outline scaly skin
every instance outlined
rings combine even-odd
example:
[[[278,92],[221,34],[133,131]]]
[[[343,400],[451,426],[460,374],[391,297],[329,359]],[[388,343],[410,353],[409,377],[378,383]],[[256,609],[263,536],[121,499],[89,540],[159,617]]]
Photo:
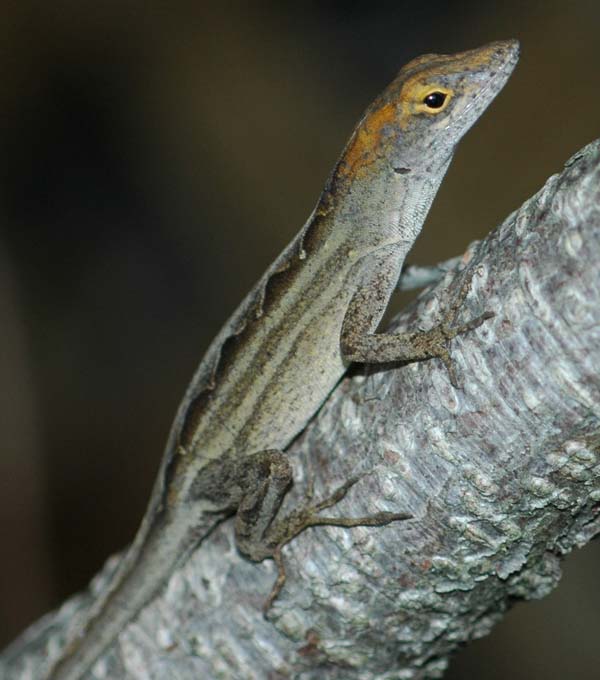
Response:
[[[272,520],[291,481],[291,470],[283,451],[310,420],[352,361],[384,362],[439,357],[449,363],[448,340],[480,323],[485,315],[463,327],[452,329],[453,308],[439,326],[425,333],[395,335],[375,333],[397,280],[404,260],[418,234],[459,141],[503,87],[518,59],[518,43],[506,40],[455,55],[425,55],[410,62],[365,112],[335,167],[315,209],[300,233],[275,261],[218,334],[196,372],[176,416],[147,513],[131,548],[122,560],[112,584],[93,606],[87,619],[48,672],[51,680],[79,680],[127,624],[159,591],[180,561],[184,560],[218,521],[235,512],[238,545],[251,559],[280,558],[280,547],[307,526],[329,522],[315,513],[337,501],[355,480],[351,480],[331,498]],[[406,517],[403,513],[383,513],[374,517],[334,521],[346,526],[383,523]]]

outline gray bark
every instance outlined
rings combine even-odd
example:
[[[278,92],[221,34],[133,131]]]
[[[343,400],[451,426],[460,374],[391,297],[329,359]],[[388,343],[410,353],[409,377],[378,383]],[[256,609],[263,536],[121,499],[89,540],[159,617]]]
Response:
[[[142,611],[96,665],[93,677],[130,678],[319,678],[402,679],[442,677],[449,655],[459,644],[487,634],[515,598],[541,598],[559,583],[561,558],[600,532],[600,303],[600,144],[597,140],[569,160],[561,174],[551,177],[541,191],[465,255],[466,268],[475,267],[472,289],[461,312],[464,322],[488,309],[496,314],[476,330],[452,341],[452,355],[464,386],[456,390],[439,360],[360,373],[345,379],[290,451],[297,481],[285,504],[288,509],[301,501],[308,479],[314,479],[317,499],[359,471],[368,473],[333,511],[341,516],[384,511],[409,511],[413,519],[380,527],[343,528],[322,527],[307,530],[283,550],[289,579],[265,621],[260,611],[276,575],[273,563],[251,564],[235,551],[231,520],[222,524],[172,577],[161,596]],[[0,676],[12,679],[41,678],[46,658],[55,656],[67,632],[85,612],[93,594],[73,598],[30,628],[0,658]],[[449,272],[435,290],[427,292],[395,322],[397,327],[430,327],[460,285],[461,277]],[[117,561],[114,557],[92,583],[92,594],[101,591]]]

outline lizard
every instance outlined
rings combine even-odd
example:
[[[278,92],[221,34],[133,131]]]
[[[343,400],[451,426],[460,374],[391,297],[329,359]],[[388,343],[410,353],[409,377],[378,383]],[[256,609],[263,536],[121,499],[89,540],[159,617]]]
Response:
[[[292,469],[284,450],[309,422],[352,362],[383,363],[440,358],[448,368],[452,384],[459,383],[448,349],[451,339],[480,325],[491,313],[485,313],[463,325],[455,323],[458,311],[471,286],[468,277],[455,304],[450,305],[439,324],[428,330],[402,334],[376,332],[399,277],[405,259],[420,231],[459,142],[507,82],[518,60],[519,43],[508,39],[452,55],[426,54],[409,62],[363,114],[332,171],[315,208],[299,233],[275,260],[219,332],[200,363],[177,411],[147,510],[132,545],[121,560],[108,587],[91,606],[86,617],[48,671],[48,680],[80,680],[136,614],[156,596],[174,570],[219,522],[235,513],[235,538],[240,551],[256,562],[273,557],[281,570],[269,603],[284,583],[280,548],[307,527],[327,523],[345,526],[375,525],[408,518],[406,513],[383,512],[360,518],[326,518],[318,513],[338,502],[361,477],[352,478],[321,503],[309,503],[278,518],[279,507],[292,482]]]

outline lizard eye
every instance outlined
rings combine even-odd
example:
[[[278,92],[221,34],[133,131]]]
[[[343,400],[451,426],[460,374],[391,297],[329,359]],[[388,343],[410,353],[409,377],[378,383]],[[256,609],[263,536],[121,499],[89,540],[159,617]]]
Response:
[[[447,95],[445,93],[438,91],[434,91],[429,94],[424,98],[423,102],[425,106],[431,109],[437,109],[441,108],[444,104]]]

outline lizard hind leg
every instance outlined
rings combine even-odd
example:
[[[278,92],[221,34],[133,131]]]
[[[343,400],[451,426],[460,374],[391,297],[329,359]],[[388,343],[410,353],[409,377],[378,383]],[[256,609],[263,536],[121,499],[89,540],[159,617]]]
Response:
[[[268,534],[285,495],[293,481],[292,467],[284,453],[275,449],[268,449],[245,457],[240,472],[239,484],[243,491],[238,504],[235,521],[235,536],[237,545],[240,551],[254,561],[260,561],[273,555],[273,550],[265,539]]]
[[[281,551],[284,546],[308,527],[330,525],[350,528],[360,526],[381,526],[397,520],[411,519],[411,515],[406,513],[381,512],[361,517],[336,517],[320,516],[320,512],[335,505],[344,498],[349,490],[361,479],[362,475],[354,477],[342,484],[328,497],[318,502],[312,503],[312,485],[309,485],[308,502],[290,512],[280,519],[274,519],[282,500],[292,481],[291,467],[283,452],[268,450],[247,457],[245,474],[250,476],[244,487],[253,490],[243,496],[237,510],[235,530],[239,550],[255,561],[273,557],[278,569],[278,577],[262,610],[266,613],[284,585],[286,577],[285,567]],[[265,474],[268,468],[271,474]]]

